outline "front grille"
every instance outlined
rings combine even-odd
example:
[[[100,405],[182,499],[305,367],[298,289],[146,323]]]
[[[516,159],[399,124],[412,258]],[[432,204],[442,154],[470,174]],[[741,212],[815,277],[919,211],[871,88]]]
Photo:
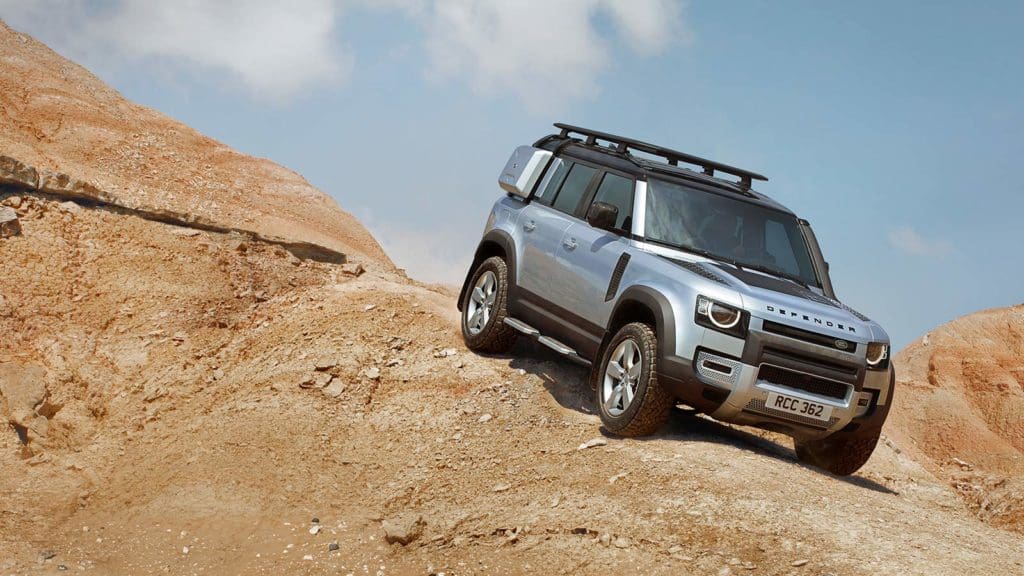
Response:
[[[842,383],[820,378],[812,375],[796,372],[769,365],[761,365],[758,374],[758,379],[780,386],[803,391],[827,397],[839,399],[845,399],[851,386]]]
[[[794,327],[766,320],[763,323],[763,330],[780,335],[840,351],[851,353],[856,352],[857,344],[851,341],[840,338],[836,338],[815,332],[801,329]]]
[[[762,360],[769,363],[775,358],[775,363],[782,363],[786,361],[799,363],[834,372],[837,379],[853,381],[857,377],[859,370],[858,366],[839,363],[830,359],[801,353],[790,350],[785,350],[771,346],[764,346],[762,354]]]
[[[838,422],[838,418],[834,417],[830,418],[827,422],[795,414],[774,409],[765,405],[764,399],[756,398],[749,401],[745,408],[745,410],[796,422],[809,426],[819,428],[829,428]]]

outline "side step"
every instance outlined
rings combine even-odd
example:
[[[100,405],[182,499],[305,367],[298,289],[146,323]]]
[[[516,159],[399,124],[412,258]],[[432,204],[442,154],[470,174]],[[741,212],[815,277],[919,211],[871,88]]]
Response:
[[[541,335],[537,329],[519,320],[510,317],[506,317],[504,323],[528,337],[564,356],[571,360],[589,367],[591,363],[577,354],[575,350],[559,341],[547,336]]]

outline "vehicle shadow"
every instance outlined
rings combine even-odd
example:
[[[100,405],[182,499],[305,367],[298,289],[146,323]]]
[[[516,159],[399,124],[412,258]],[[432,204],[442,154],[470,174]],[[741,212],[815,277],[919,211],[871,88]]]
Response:
[[[665,426],[656,434],[639,440],[669,439],[682,441],[724,444],[801,467],[855,486],[876,492],[895,495],[899,494],[880,483],[861,476],[836,476],[818,468],[799,462],[794,449],[787,444],[782,444],[769,437],[779,435],[767,433],[763,436],[752,430],[712,420],[689,409],[680,407],[674,410]],[[521,339],[508,356],[501,356],[508,359],[510,367],[522,370],[541,379],[546,390],[561,407],[591,416],[598,415],[595,393],[589,386],[589,369],[565,360],[562,356],[535,342]],[[610,437],[614,436],[602,427],[601,434]]]

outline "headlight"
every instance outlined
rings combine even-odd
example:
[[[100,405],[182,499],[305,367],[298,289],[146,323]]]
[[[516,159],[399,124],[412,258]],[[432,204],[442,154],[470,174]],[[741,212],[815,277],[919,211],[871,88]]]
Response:
[[[889,351],[889,345],[884,343],[873,342],[868,344],[866,354],[866,360],[869,368],[882,369],[888,367]]]
[[[704,296],[699,296],[697,300],[697,307],[695,321],[700,325],[741,338],[745,337],[747,324],[746,319],[747,313],[734,307],[714,301]]]

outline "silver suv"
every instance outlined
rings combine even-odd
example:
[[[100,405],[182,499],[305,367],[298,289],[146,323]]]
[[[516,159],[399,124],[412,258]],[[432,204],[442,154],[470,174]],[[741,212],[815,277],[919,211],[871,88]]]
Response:
[[[767,180],[759,174],[632,139],[558,123],[559,132],[515,150],[498,181],[507,194],[495,203],[458,300],[466,346],[478,352],[507,353],[518,336],[527,336],[573,360],[592,366],[591,381],[604,428],[625,437],[657,432],[677,402],[722,421],[755,426],[793,436],[799,459],[843,476],[855,472],[870,458],[893,399],[894,373],[889,360],[889,337],[877,323],[837,301],[823,257],[809,223],[751,187],[754,180]]]

